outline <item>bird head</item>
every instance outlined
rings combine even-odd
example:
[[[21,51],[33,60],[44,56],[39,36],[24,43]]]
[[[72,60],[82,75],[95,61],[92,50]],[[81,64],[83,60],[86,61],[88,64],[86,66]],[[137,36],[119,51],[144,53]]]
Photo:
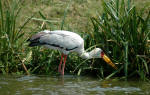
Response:
[[[90,54],[91,54],[93,58],[102,58],[106,63],[110,65],[114,68],[116,69],[118,68],[114,65],[116,64],[113,64],[109,57],[107,57],[105,53],[104,53],[102,49],[98,48],[94,48],[96,49],[92,50]]]

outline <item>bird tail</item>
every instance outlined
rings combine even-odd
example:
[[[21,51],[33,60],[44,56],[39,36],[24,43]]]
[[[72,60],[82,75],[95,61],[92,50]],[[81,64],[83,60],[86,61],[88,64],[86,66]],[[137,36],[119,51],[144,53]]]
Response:
[[[38,41],[40,40],[33,40],[29,39],[26,41],[30,42],[28,46],[31,47],[38,46],[42,44]]]
[[[29,43],[29,45],[30,47],[43,45],[45,43],[42,43],[39,41],[42,36],[46,34],[47,33],[41,32],[39,33],[38,33],[32,36],[31,38],[26,41],[31,43]]]

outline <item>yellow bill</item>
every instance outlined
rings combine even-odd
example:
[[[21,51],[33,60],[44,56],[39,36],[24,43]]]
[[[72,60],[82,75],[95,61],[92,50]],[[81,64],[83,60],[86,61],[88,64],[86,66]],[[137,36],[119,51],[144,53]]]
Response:
[[[111,60],[104,54],[102,58],[103,58],[105,62],[112,66],[113,68],[118,69],[115,64],[113,64]]]

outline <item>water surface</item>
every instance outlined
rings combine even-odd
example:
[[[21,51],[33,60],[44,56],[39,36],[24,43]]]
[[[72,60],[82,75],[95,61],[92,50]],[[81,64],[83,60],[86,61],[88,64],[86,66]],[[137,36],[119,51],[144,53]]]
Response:
[[[101,81],[98,79],[93,78],[89,77],[83,77],[68,75],[63,76],[65,77],[55,76],[14,76],[6,75],[8,76],[1,75],[0,78],[0,95],[150,95],[150,84],[146,82],[130,81],[121,81],[105,80]]]

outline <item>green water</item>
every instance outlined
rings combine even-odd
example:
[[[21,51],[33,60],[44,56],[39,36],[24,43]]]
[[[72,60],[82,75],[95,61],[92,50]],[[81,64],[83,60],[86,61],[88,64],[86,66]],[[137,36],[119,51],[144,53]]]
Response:
[[[89,77],[83,77],[68,75],[63,76],[65,77],[55,76],[9,76],[5,76],[1,75],[0,78],[0,95],[150,95],[150,84],[146,82],[130,81],[117,81],[109,80],[101,81],[98,79],[93,78]]]

